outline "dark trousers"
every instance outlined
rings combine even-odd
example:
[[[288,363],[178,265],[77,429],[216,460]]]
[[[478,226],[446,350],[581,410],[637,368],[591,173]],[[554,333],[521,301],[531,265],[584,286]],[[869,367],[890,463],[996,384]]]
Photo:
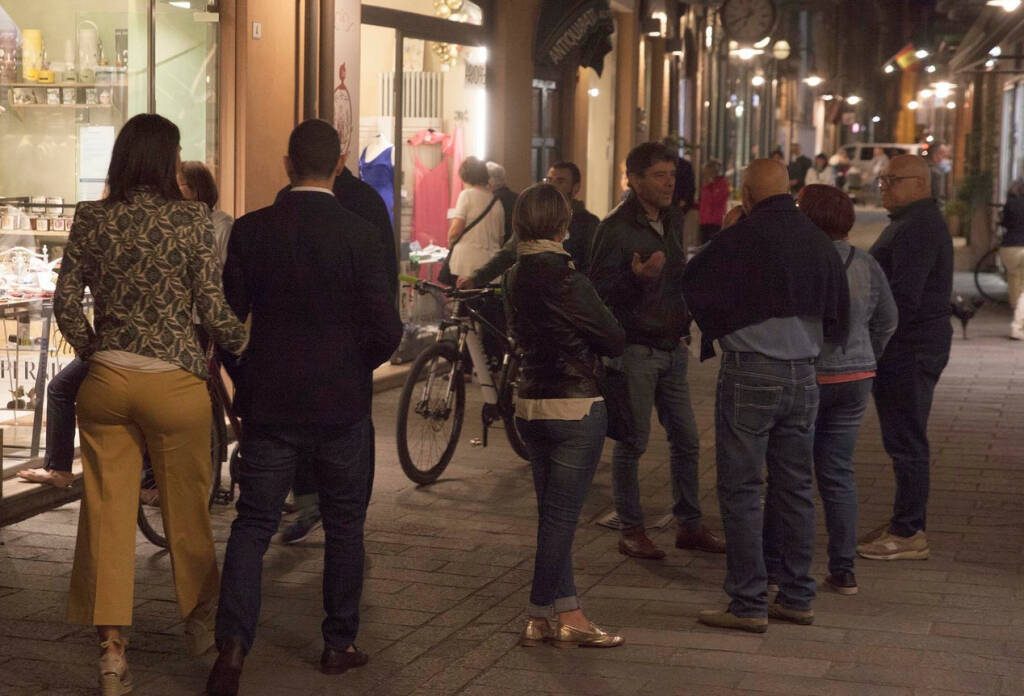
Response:
[[[239,476],[240,495],[224,561],[216,634],[218,645],[230,638],[240,638],[247,653],[252,646],[259,617],[263,557],[280,521],[281,509],[298,467],[310,467],[315,471],[326,540],[324,557],[323,594],[326,617],[321,625],[325,645],[342,651],[354,642],[357,633],[364,568],[364,524],[374,476],[374,435],[369,416],[346,428],[309,425],[280,427],[246,422],[241,444],[242,454]]]
[[[517,426],[529,451],[538,508],[537,546],[529,610],[531,616],[550,616],[554,612],[567,612],[580,607],[573,576],[572,547],[577,523],[599,460],[607,429],[607,414],[604,402],[596,402],[591,408],[590,414],[578,421],[517,419]]]
[[[780,531],[779,566],[777,579],[780,589],[777,601],[789,609],[808,610],[817,590],[810,574],[814,537],[814,513],[812,483],[813,431],[819,396],[813,360],[779,361],[756,353],[723,352],[716,394],[716,442],[717,486],[726,540],[727,573],[724,588],[732,599],[729,610],[741,618],[767,615],[767,580],[763,541],[764,519],[777,520]],[[762,512],[761,495],[765,488],[761,470],[768,466],[766,503]]]
[[[79,389],[89,372],[89,364],[76,357],[54,376],[47,385],[46,404],[47,421],[46,428],[46,451],[44,461],[44,468],[52,470],[70,472],[74,458],[76,421],[76,402]]]
[[[890,532],[901,537],[912,537],[917,531],[926,529],[926,515],[930,477],[930,451],[927,436],[927,426],[935,388],[949,357],[949,341],[929,346],[917,346],[912,349],[890,344],[878,365],[873,392],[885,449],[893,461],[896,491]]]

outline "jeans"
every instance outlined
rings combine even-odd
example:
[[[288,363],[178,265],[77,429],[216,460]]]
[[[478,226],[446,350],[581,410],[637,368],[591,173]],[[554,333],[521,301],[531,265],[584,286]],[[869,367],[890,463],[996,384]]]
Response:
[[[627,376],[634,421],[635,436],[631,442],[616,442],[613,451],[613,497],[618,516],[624,528],[643,527],[644,523],[640,497],[638,474],[639,460],[646,450],[650,436],[652,407],[656,407],[660,422],[666,431],[670,447],[670,475],[674,502],[672,512],[680,526],[695,531],[699,529],[701,517],[698,486],[699,466],[699,437],[690,399],[687,378],[687,347],[679,343],[672,351],[659,350],[645,345],[629,344],[621,359],[621,368]]]
[[[761,617],[767,613],[767,580],[763,546],[763,518],[776,516],[782,531],[781,535],[778,602],[789,609],[808,610],[815,595],[815,582],[809,575],[814,541],[814,511],[812,493],[813,430],[819,397],[813,360],[777,360],[755,353],[728,352],[723,353],[716,394],[717,486],[726,540],[727,574],[724,589],[732,599],[729,610],[738,617]],[[762,470],[766,463],[768,475],[765,511],[761,509]]]
[[[538,529],[533,581],[529,602],[530,616],[549,617],[554,613],[570,611],[580,607],[573,578],[572,547],[577,523],[601,454],[607,428],[607,414],[604,402],[595,402],[588,416],[578,421],[554,420],[526,420],[517,418],[517,425],[529,452],[538,507]]]
[[[949,342],[912,349],[890,344],[878,365],[873,391],[885,449],[893,461],[896,489],[890,532],[900,537],[908,537],[926,529],[926,513],[929,490],[930,468],[930,451],[927,436],[927,425],[935,388],[949,357]]]
[[[44,469],[71,472],[75,446],[74,442],[76,426],[76,401],[79,388],[89,373],[89,364],[76,357],[54,376],[47,385],[46,404],[46,451],[44,461]]]
[[[820,398],[814,433],[814,469],[818,489],[823,505],[828,538],[828,570],[831,575],[854,571],[858,502],[853,457],[862,418],[870,396],[872,378],[854,381],[819,385]],[[779,556],[781,524],[776,514],[765,518],[764,549],[767,573],[770,581],[778,577],[780,562]]]
[[[240,638],[246,653],[252,646],[259,615],[263,556],[280,522],[281,510],[298,466],[312,467],[316,472],[325,536],[323,594],[326,617],[321,626],[325,645],[342,651],[354,642],[357,633],[364,568],[364,525],[374,474],[374,434],[369,416],[346,428],[315,425],[281,427],[247,422],[241,442],[242,454],[239,476],[240,496],[224,560],[220,600],[215,635],[220,646],[229,638]]]

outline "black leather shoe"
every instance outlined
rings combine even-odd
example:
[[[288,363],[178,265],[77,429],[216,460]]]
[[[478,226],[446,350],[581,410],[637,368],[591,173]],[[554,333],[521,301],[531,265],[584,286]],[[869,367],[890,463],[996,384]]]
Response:
[[[219,654],[209,675],[206,688],[206,696],[237,696],[240,678],[245,657],[245,653],[241,640],[237,638],[232,638],[218,645]]]
[[[368,661],[368,655],[353,645],[353,651],[335,649],[328,646],[324,648],[321,658],[320,665],[321,672],[325,674],[341,674],[350,669],[360,667],[366,665]]]

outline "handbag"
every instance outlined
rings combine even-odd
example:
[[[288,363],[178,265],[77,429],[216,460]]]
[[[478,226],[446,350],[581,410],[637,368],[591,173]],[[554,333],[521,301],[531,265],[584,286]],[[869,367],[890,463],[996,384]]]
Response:
[[[451,255],[458,242],[465,237],[468,232],[472,229],[487,216],[497,201],[497,196],[492,196],[492,200],[481,214],[469,224],[450,246],[448,255],[446,256],[438,273],[437,280],[441,283],[450,286],[454,284],[456,277],[451,271],[450,266],[450,261]]]
[[[577,358],[560,349],[559,350],[564,359],[583,375],[594,380],[605,403],[607,414],[607,436],[619,442],[630,442],[634,435],[634,423],[627,376],[625,372],[605,365],[601,374],[596,373]]]

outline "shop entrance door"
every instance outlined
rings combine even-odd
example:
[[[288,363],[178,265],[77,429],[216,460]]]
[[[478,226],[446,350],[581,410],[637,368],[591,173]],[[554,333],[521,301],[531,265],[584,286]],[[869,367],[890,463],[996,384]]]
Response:
[[[533,181],[542,181],[550,165],[561,159],[561,143],[559,135],[561,118],[560,97],[557,83],[551,80],[533,79],[531,160]]]

